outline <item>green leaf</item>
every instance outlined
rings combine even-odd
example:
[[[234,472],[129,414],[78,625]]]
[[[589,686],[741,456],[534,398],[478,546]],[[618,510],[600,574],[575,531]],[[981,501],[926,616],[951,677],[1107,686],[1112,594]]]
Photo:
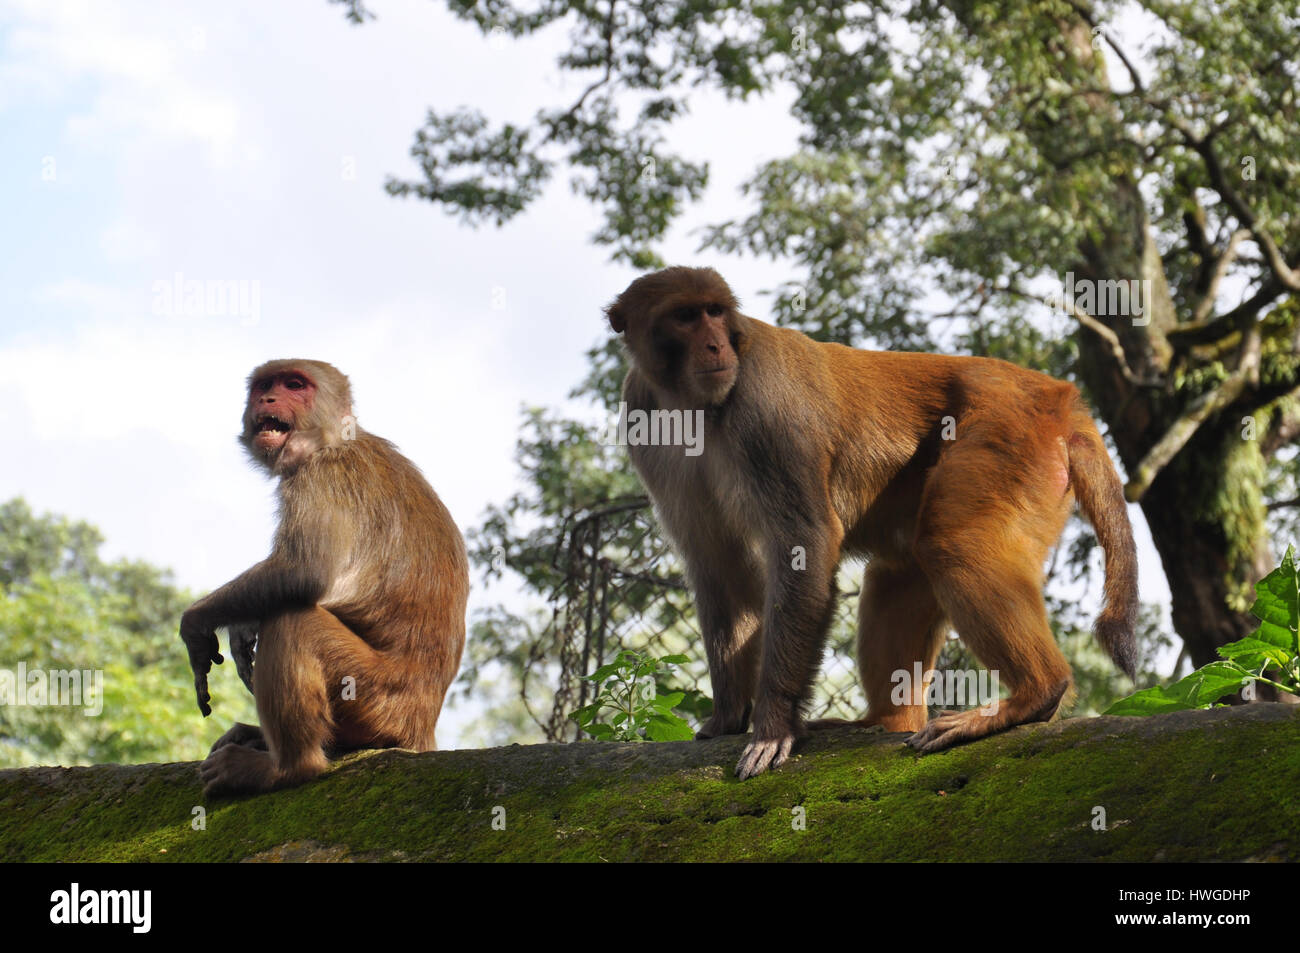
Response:
[[[685,694],[684,692],[674,692],[667,694],[659,694],[651,703],[655,708],[665,712],[670,711],[683,701]]]
[[[1289,546],[1280,566],[1255,585],[1257,599],[1251,611],[1262,623],[1254,634],[1254,638],[1285,650],[1290,658],[1300,655],[1300,637],[1297,627],[1300,622],[1300,585],[1293,559],[1295,547]]]
[[[695,736],[688,722],[676,716],[669,714],[656,713],[649,718],[646,727],[646,734],[653,741],[659,742],[666,741],[689,741]]]
[[[1256,671],[1266,667],[1284,670],[1292,658],[1287,649],[1272,643],[1250,636],[1218,648],[1218,654],[1225,659],[1232,661],[1249,670]]]
[[[622,650],[615,659],[584,678],[600,682],[596,700],[574,712],[571,716],[587,733],[598,739],[637,742],[647,740],[686,740],[694,735],[689,723],[671,712],[688,697],[685,691],[661,691],[649,679],[656,671],[678,661],[690,661],[686,656],[678,655],[655,659],[631,650]],[[612,713],[607,723],[596,722],[607,709]],[[654,692],[647,698],[646,691]]]
[[[1148,715],[1172,711],[1207,708],[1224,696],[1238,691],[1252,674],[1231,661],[1211,663],[1195,671],[1172,685],[1155,687],[1138,692],[1114,703],[1102,714],[1119,715]]]
[[[596,682],[601,682],[614,675],[619,671],[621,656],[620,659],[602,666],[590,675],[582,677],[588,680]]]

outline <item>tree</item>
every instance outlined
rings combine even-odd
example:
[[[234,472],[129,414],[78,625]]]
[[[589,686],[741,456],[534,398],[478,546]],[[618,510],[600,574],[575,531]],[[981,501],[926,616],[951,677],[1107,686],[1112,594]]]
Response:
[[[689,108],[691,89],[709,85],[740,101],[790,87],[802,133],[796,154],[763,165],[746,185],[750,214],[709,230],[705,248],[789,259],[804,277],[775,291],[778,319],[825,339],[912,349],[942,347],[998,356],[1078,380],[1101,415],[1151,531],[1172,591],[1173,623],[1195,665],[1211,661],[1216,647],[1250,632],[1250,587],[1272,567],[1270,532],[1290,531],[1297,494],[1294,443],[1300,431],[1300,213],[1300,166],[1293,144],[1300,140],[1300,9],[1294,0],[1224,0],[1210,5],[1158,0],[1126,4],[1088,0],[917,0],[890,2],[580,0],[448,0],[449,10],[485,31],[522,36],[565,22],[573,41],[557,67],[591,79],[576,99],[539,112],[528,127],[494,126],[476,111],[431,112],[412,149],[421,177],[388,180],[388,191],[437,203],[471,223],[504,223],[527,208],[556,169],[568,166],[575,188],[601,208],[605,222],[594,237],[618,258],[646,268],[661,263],[654,246],[707,183],[707,161],[669,151],[664,131]],[[1122,15],[1150,33],[1143,52],[1117,25]],[[338,0],[358,22],[369,14],[358,0]],[[938,287],[948,299],[936,308],[926,298]]]
[[[203,757],[216,734],[196,711],[187,655],[177,636],[178,617],[193,597],[171,584],[165,572],[140,562],[104,563],[97,554],[103,537],[92,525],[55,516],[36,516],[22,499],[0,504],[0,701],[0,766],[194,760]],[[252,701],[229,664],[213,670],[212,691],[224,710],[223,720],[255,721]]]

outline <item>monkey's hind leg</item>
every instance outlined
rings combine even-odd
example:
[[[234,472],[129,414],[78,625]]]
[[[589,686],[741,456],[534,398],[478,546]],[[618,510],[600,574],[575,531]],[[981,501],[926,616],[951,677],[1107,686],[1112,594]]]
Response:
[[[949,627],[924,571],[912,561],[894,561],[875,556],[865,572],[859,603],[857,659],[862,686],[868,700],[868,712],[862,719],[820,719],[807,725],[812,731],[844,724],[874,727],[886,732],[915,732],[926,724],[925,684],[913,685],[917,662],[923,674],[932,670]]]
[[[1008,699],[994,699],[976,710],[944,713],[927,723],[908,740],[908,744],[924,752],[938,751],[958,743],[984,737],[1021,724],[1051,719],[1071,685],[1071,669],[1051,635],[1041,591],[1041,579],[1034,569],[1006,553],[994,558],[986,551],[979,555],[971,551],[949,563],[935,581],[936,593],[959,634],[983,665],[1011,690]],[[944,545],[950,552],[961,549],[959,540],[950,540]]]
[[[874,559],[865,573],[859,608],[858,663],[869,711],[862,724],[881,727],[885,732],[914,732],[926,726],[927,715],[925,674],[933,670],[949,626],[927,577],[915,562],[891,563]],[[922,684],[914,684],[919,664]]]
[[[333,735],[329,674],[336,669],[360,673],[369,662],[370,648],[327,610],[314,608],[283,613],[262,621],[254,677],[254,693],[267,751],[234,743],[215,748],[199,769],[206,796],[255,793],[295,785],[321,773],[329,765],[325,750]]]
[[[967,646],[1010,692],[1007,699],[995,699],[976,710],[944,713],[928,722],[907,741],[912,747],[929,753],[1023,724],[1051,719],[1071,688],[1072,669],[1053,638],[1043,598],[1043,566],[1048,548],[1058,537],[1066,517],[1069,500],[1050,476],[1050,457],[1025,463],[1017,494],[1001,498],[982,484],[980,475],[997,472],[998,458],[976,445],[975,452],[958,455],[959,446],[940,464],[927,487],[914,552],[930,579],[940,605]],[[1034,479],[1041,470],[1047,478]]]
[[[266,751],[268,746],[260,727],[243,723],[237,723],[221,736],[210,748],[210,753],[228,745],[239,745]]]
[[[975,710],[944,713],[931,720],[908,740],[908,744],[926,753],[941,750],[955,744],[983,737],[1023,724],[1051,719],[1071,685],[1071,669],[1052,637],[1037,579],[1016,575],[1004,567],[986,567],[981,570],[962,573],[939,588],[962,638],[988,670],[1011,689],[1008,699],[995,699]]]

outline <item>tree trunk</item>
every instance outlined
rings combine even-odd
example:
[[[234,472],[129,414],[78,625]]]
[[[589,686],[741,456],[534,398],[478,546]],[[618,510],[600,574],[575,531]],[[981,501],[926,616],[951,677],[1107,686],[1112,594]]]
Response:
[[[1263,459],[1257,440],[1243,438],[1242,413],[1231,407],[1205,424],[1155,480],[1140,502],[1171,591],[1173,627],[1185,644],[1195,667],[1218,659],[1216,647],[1249,635],[1256,625],[1248,610],[1253,601],[1253,584],[1272,568],[1262,495]],[[1114,202],[1124,226],[1113,229],[1098,244],[1084,243],[1075,272],[1091,280],[1141,278],[1151,282],[1146,326],[1125,318],[1096,316],[1117,332],[1134,377],[1142,379],[1164,376],[1169,350],[1164,331],[1177,322],[1174,307],[1140,194],[1132,182],[1116,181]],[[1108,343],[1088,329],[1079,331],[1079,372],[1129,474],[1181,413],[1185,399],[1162,388],[1138,385],[1125,377]]]
[[[1196,667],[1217,659],[1216,647],[1248,635],[1256,626],[1248,610],[1253,601],[1253,584],[1272,568],[1262,495],[1263,459],[1257,440],[1244,438],[1240,411],[1230,407],[1206,423],[1150,486],[1141,503],[1172,594],[1172,622]],[[1130,369],[1128,377],[1119,365],[1109,343],[1088,328],[1079,330],[1079,371],[1130,475],[1184,409],[1187,398],[1168,389],[1134,382],[1166,377],[1172,352],[1165,334],[1179,321],[1142,196],[1132,176],[1116,175],[1109,203],[1113,215],[1100,240],[1082,242],[1075,276],[1095,280],[1142,279],[1150,290],[1142,323],[1124,316],[1095,316],[1116,333]],[[1103,83],[1106,78],[1086,23],[1062,24],[1063,42],[1075,61],[1063,60],[1064,80],[1077,80],[1077,68],[1093,72]],[[1097,97],[1093,108],[1108,109],[1106,101]],[[1049,156],[1058,144],[1044,141]]]
[[[1173,626],[1185,643],[1194,668],[1218,659],[1216,647],[1249,635],[1259,624],[1248,611],[1253,601],[1253,583],[1271,571],[1273,562],[1263,524],[1263,506],[1258,500],[1260,487],[1249,466],[1239,466],[1242,457],[1259,456],[1257,446],[1232,447],[1232,441],[1240,439],[1231,433],[1214,447],[1213,434],[1201,433],[1182,452],[1174,463],[1159,475],[1140,503],[1163,565],[1171,592]],[[1246,502],[1240,511],[1221,512],[1222,501]]]

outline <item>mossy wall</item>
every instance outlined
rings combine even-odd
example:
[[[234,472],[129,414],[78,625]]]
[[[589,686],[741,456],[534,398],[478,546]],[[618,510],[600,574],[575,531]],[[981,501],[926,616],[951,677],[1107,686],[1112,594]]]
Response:
[[[327,775],[299,788],[256,797],[203,803],[195,764],[20,769],[0,772],[0,861],[468,860],[483,861],[579,860],[1022,861],[1300,860],[1300,708],[1277,704],[1258,705],[1142,718],[1107,717],[1032,726],[935,755],[919,756],[893,736],[851,727],[818,731],[781,770],[741,783],[731,775],[745,739],[736,737],[682,743],[541,745],[417,754],[399,751],[366,752],[341,760]],[[202,807],[203,829],[195,830],[195,809]]]

